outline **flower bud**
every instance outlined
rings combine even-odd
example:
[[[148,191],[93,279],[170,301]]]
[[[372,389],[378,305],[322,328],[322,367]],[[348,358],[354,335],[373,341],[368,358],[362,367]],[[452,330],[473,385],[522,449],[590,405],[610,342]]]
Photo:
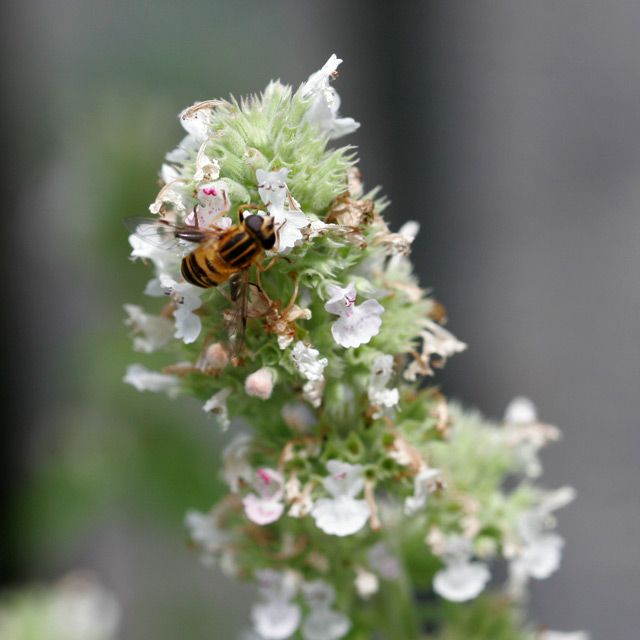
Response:
[[[273,390],[274,382],[275,382],[273,372],[268,368],[263,367],[248,376],[245,381],[245,390],[248,395],[260,398],[266,400],[270,398]]]
[[[222,369],[229,363],[229,353],[225,346],[220,343],[213,343],[206,349],[205,356],[205,365],[214,369]]]

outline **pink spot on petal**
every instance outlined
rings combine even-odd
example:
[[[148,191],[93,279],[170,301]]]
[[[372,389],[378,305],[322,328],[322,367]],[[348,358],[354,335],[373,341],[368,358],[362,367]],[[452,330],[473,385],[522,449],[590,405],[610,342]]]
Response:
[[[216,188],[212,187],[204,187],[202,192],[206,195],[211,196],[217,196],[217,192]]]
[[[259,468],[256,473],[264,483],[266,485],[270,485],[272,481],[272,480],[270,476],[265,469]]]

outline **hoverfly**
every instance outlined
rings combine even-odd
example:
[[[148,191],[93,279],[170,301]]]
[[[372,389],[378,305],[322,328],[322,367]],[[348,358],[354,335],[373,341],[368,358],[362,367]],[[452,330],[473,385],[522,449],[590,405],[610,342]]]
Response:
[[[198,245],[181,258],[181,273],[186,282],[201,288],[213,288],[229,281],[231,301],[235,304],[234,322],[240,326],[231,327],[231,337],[236,354],[242,345],[247,315],[247,290],[249,267],[259,264],[265,252],[274,248],[277,238],[273,217],[246,212],[259,207],[250,204],[238,207],[238,223],[223,229],[210,226],[204,227],[173,223],[163,218],[131,218],[125,221],[129,229],[142,240],[166,250],[177,250],[183,241]]]

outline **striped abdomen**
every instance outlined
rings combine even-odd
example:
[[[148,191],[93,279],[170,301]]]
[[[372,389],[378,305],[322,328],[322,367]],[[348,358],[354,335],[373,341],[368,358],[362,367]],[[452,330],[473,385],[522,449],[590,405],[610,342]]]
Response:
[[[181,271],[185,280],[194,285],[204,288],[209,288],[224,283],[235,273],[250,266],[262,252],[262,248],[253,236],[246,232],[242,227],[234,226],[219,238],[202,244],[182,260]]]

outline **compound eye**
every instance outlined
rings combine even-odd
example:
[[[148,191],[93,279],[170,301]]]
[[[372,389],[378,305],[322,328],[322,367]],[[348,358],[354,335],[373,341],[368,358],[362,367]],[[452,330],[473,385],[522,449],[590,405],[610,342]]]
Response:
[[[247,227],[255,233],[259,232],[263,224],[264,220],[262,216],[256,214],[252,214],[245,218],[244,222]]]

